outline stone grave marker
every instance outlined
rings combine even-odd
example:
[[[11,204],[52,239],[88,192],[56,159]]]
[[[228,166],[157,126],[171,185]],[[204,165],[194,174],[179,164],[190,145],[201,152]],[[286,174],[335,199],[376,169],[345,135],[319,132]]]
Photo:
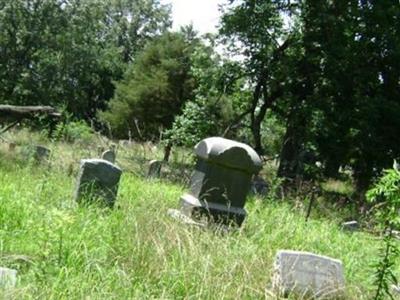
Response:
[[[34,156],[37,161],[40,161],[48,159],[50,155],[51,151],[51,150],[43,146],[39,145],[38,145],[34,147]]]
[[[245,219],[246,213],[244,207],[247,194],[250,189],[253,174],[257,174],[262,167],[261,159],[253,149],[245,144],[219,137],[212,137],[203,140],[198,143],[195,148],[195,153],[197,157],[197,163],[191,179],[191,183],[190,192],[181,196],[181,212],[189,217],[196,219],[201,219],[206,218],[207,220],[226,225],[236,224],[240,226]]]
[[[284,295],[294,293],[301,296],[318,297],[340,297],[343,293],[345,285],[342,263],[341,261],[324,256],[320,256],[312,253],[298,251],[280,250],[277,254],[275,262],[275,267],[273,281],[273,285],[275,290]]]
[[[0,289],[3,288],[11,288],[15,287],[17,280],[17,272],[16,270],[2,267],[0,267]]]
[[[149,163],[148,178],[159,178],[161,174],[162,163],[164,162],[156,160],[151,160]]]
[[[110,149],[105,151],[104,151],[101,156],[102,159],[105,160],[106,160],[114,164],[116,159],[116,154],[114,150]]]
[[[16,143],[12,142],[10,142],[9,145],[8,150],[9,148],[9,151],[13,152],[15,149],[17,145]]]
[[[259,175],[255,175],[253,178],[251,188],[251,192],[256,195],[259,195],[263,196],[267,195],[268,191],[268,185],[266,181],[260,176]]]
[[[121,169],[108,161],[101,159],[85,159],[81,161],[78,177],[75,198],[76,202],[81,202],[86,201],[91,202],[96,200],[100,200],[108,206],[113,207],[115,202],[116,197],[118,190],[119,181],[122,173]]]
[[[359,229],[359,225],[357,221],[353,220],[354,221],[350,221],[342,223],[342,226],[341,226],[343,230],[352,231],[350,232],[357,231]]]

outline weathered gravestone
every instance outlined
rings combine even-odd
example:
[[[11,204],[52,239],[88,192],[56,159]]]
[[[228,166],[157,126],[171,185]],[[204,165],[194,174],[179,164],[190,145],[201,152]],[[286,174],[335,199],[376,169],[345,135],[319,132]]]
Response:
[[[13,269],[6,268],[0,267],[0,288],[10,288],[15,287],[17,280],[17,271]]]
[[[260,176],[259,175],[255,175],[253,178],[251,188],[251,192],[256,195],[259,195],[263,196],[267,195],[268,191],[268,185],[266,181]]]
[[[352,231],[350,232],[357,231],[359,229],[359,225],[357,221],[353,220],[354,221],[350,221],[342,223],[342,226],[341,226],[343,230]]]
[[[228,225],[232,223],[236,224],[240,226],[245,218],[246,214],[244,207],[246,197],[251,185],[251,180],[253,175],[259,172],[262,167],[261,159],[253,149],[245,144],[230,140],[218,137],[213,137],[202,140],[195,146],[195,153],[197,157],[197,163],[191,179],[191,185],[190,192],[181,197],[181,212],[186,215],[195,219],[204,217],[215,222]]]
[[[118,190],[119,181],[122,173],[121,169],[108,161],[100,159],[85,159],[81,161],[80,170],[78,176],[76,193],[75,198],[77,202],[87,201],[90,202],[100,200],[112,208],[114,204]]]
[[[35,160],[40,161],[48,159],[50,155],[51,151],[51,150],[43,146],[38,145],[34,147],[34,156]]]
[[[104,160],[106,160],[114,164],[116,159],[116,155],[115,151],[110,149],[111,150],[107,150],[103,152],[101,158]]]
[[[161,173],[162,163],[162,161],[155,160],[151,160],[149,163],[148,177],[151,178],[159,178]]]
[[[11,142],[9,144],[9,151],[13,152],[15,149],[17,145],[15,144],[17,143]]]
[[[327,297],[340,297],[343,293],[345,284],[344,280],[343,269],[341,261],[327,257],[305,252],[284,250],[280,250],[277,254],[275,264],[275,271],[273,281],[274,289],[285,295],[293,293],[303,296],[320,297],[320,298]]]

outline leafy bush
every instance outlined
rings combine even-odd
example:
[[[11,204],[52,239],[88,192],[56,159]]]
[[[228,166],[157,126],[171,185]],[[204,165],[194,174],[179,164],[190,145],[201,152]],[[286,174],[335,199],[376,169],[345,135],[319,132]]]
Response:
[[[386,299],[385,296],[386,295],[393,299],[393,297],[390,292],[390,283],[393,283],[397,285],[397,279],[394,273],[396,262],[400,254],[397,242],[393,239],[393,229],[398,229],[400,225],[400,171],[396,168],[384,171],[384,175],[378,180],[374,187],[367,192],[367,199],[371,202],[377,204],[374,208],[375,214],[379,225],[383,231],[385,236],[384,240],[384,244],[381,250],[379,260],[376,264],[375,283],[377,288],[374,300]]]
[[[89,143],[93,138],[93,133],[92,129],[88,126],[86,122],[82,121],[69,121],[71,122],[57,124],[55,134],[56,139],[71,143],[78,142],[85,143]]]

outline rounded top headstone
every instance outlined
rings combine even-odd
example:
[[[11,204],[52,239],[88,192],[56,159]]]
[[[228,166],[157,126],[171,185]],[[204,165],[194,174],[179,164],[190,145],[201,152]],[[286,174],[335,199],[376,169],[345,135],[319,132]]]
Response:
[[[199,142],[195,147],[195,154],[199,157],[207,161],[211,161],[221,165],[236,169],[239,169],[248,173],[257,173],[261,170],[262,166],[261,158],[259,156],[251,147],[243,143],[219,137],[210,137]]]

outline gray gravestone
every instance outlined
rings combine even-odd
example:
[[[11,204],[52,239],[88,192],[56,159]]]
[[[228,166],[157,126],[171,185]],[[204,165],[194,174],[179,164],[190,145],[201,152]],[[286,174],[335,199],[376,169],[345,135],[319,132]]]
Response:
[[[354,232],[352,231],[357,231],[359,229],[359,225],[358,222],[353,220],[354,221],[350,221],[343,223],[342,224],[342,229],[345,230],[350,231]]]
[[[13,269],[11,269],[0,267],[0,288],[10,288],[15,287],[17,280],[17,271]]]
[[[80,170],[78,176],[76,193],[75,198],[77,202],[98,200],[100,199],[105,202],[105,204],[111,207],[114,205],[115,200],[118,190],[119,181],[122,173],[122,170],[113,164],[105,160],[99,159],[85,159],[81,161]]]
[[[205,217],[218,223],[227,224],[235,223],[240,226],[246,215],[244,208],[247,194],[250,189],[253,174],[257,174],[262,167],[261,159],[253,149],[245,144],[230,140],[218,137],[211,137],[203,140],[196,145],[195,149],[195,153],[197,157],[197,163],[191,179],[191,185],[190,192],[181,197],[181,211],[186,215],[193,218],[200,218]]]
[[[162,163],[162,161],[155,160],[151,160],[149,163],[148,177],[151,178],[159,178],[161,173]]]
[[[17,145],[15,144],[17,143],[11,142],[9,144],[9,151],[13,152],[15,149]]]
[[[49,158],[51,151],[51,150],[43,146],[37,145],[39,146],[35,146],[35,151],[34,156],[37,161],[41,161]]]
[[[256,195],[260,195],[263,196],[267,195],[268,191],[268,185],[266,181],[260,176],[259,175],[255,175],[252,181],[251,192]]]
[[[312,253],[296,251],[280,250],[277,254],[275,264],[275,271],[273,281],[273,285],[276,290],[285,295],[293,293],[303,296],[322,297],[329,295],[331,297],[339,296],[343,294],[345,284],[344,281],[343,269],[341,261],[327,257],[317,255]]]
[[[114,150],[107,150],[103,152],[101,158],[104,160],[106,160],[114,164],[116,159],[116,155]]]

